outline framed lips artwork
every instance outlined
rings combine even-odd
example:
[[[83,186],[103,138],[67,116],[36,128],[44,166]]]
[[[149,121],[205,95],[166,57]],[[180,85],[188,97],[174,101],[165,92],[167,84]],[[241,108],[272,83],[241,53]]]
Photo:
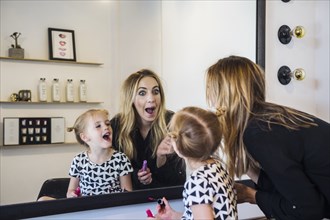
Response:
[[[61,60],[72,61],[76,61],[75,40],[74,31],[72,30],[61,29],[55,28],[48,28],[49,46],[49,59],[52,60]]]

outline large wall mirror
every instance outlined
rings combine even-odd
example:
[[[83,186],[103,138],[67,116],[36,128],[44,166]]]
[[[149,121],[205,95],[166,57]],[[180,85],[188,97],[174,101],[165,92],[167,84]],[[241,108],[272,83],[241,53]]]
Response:
[[[199,63],[195,61],[190,62],[192,57],[185,56],[182,51],[193,54],[196,47],[199,53],[194,59],[203,59],[208,56],[212,56],[208,62],[201,61],[203,66],[200,71],[204,71],[207,66],[216,62],[217,58],[234,53],[249,57],[265,68],[265,0],[260,0],[254,1],[235,1],[229,8],[225,8],[226,4],[221,4],[221,10],[213,10],[217,7],[210,5],[228,1],[207,1],[207,5],[203,5],[202,1],[190,1],[196,4],[189,4],[189,1],[167,1],[144,1],[144,10],[148,10],[145,6],[149,2],[158,8],[157,13],[162,12],[158,16],[161,28],[155,35],[161,34],[155,38],[161,45],[157,46],[158,55],[147,52],[154,51],[154,48],[139,48],[139,42],[147,45],[155,42],[143,42],[143,38],[131,36],[132,29],[126,30],[128,34],[125,34],[125,29],[121,27],[122,22],[136,22],[136,23],[125,26],[127,29],[131,25],[133,29],[144,31],[143,27],[133,27],[137,22],[135,17],[126,18],[120,17],[118,28],[121,33],[119,57],[110,61],[111,65],[117,65],[117,69],[124,73],[129,73],[139,65],[130,64],[144,59],[153,63],[150,67],[162,72],[162,78],[166,81],[165,85],[167,102],[171,109],[176,110],[182,106],[189,104],[190,98],[183,98],[185,103],[178,103],[175,99],[181,96],[186,96],[186,90],[193,99],[191,104],[195,104],[194,101],[201,101],[192,93],[196,91],[204,97],[203,81],[200,88],[191,83],[184,82],[184,78],[191,77],[186,75],[174,76],[176,74],[189,72],[194,69],[198,68]],[[130,204],[146,202],[148,196],[158,197],[166,195],[170,199],[181,198],[182,186],[172,186],[166,188],[135,191],[126,193],[95,196],[73,199],[63,199],[41,202],[27,202],[0,206],[0,219],[7,219],[13,218],[17,219],[49,215]],[[116,79],[122,81],[126,76],[112,76]],[[127,9],[124,15],[118,15],[123,17],[132,13]],[[184,39],[190,36],[197,40],[189,41]],[[216,52],[207,50],[213,46],[217,48]],[[121,7],[125,7],[130,1],[124,1]],[[213,34],[211,30],[220,30],[217,34]],[[136,53],[131,53],[130,48],[135,48]],[[247,15],[242,15],[242,10],[247,11]],[[234,46],[227,46],[235,40]],[[243,52],[239,52],[238,48],[244,48]],[[196,81],[200,81],[204,76],[200,76]],[[186,89],[179,88],[183,83]],[[175,91],[184,91],[178,95]],[[145,53],[145,57],[141,55],[138,53]],[[235,8],[235,4],[241,6]],[[206,25],[201,21],[207,21]],[[186,26],[180,28],[180,24]],[[198,35],[202,40],[198,41]],[[241,8],[246,5],[246,9]],[[251,26],[246,26],[249,22]],[[169,32],[175,30],[175,33]],[[212,19],[214,15],[216,19]]]

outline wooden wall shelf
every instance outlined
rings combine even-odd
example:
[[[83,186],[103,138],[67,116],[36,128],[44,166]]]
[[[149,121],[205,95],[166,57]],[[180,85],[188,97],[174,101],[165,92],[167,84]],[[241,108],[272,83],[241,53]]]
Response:
[[[56,63],[61,63],[72,64],[89,65],[103,65],[103,63],[87,62],[74,61],[56,60],[38,59],[21,58],[3,57],[1,55],[0,59],[5,60],[29,62],[39,62]]]
[[[0,147],[6,148],[21,147],[42,147],[53,146],[60,145],[64,146],[75,145],[81,145],[77,142],[66,142],[62,143],[58,143],[44,144],[33,144],[17,145],[0,145]]]
[[[64,105],[78,105],[95,104],[100,104],[104,102],[36,102],[20,101],[15,102],[7,101],[0,101],[0,104],[4,104],[21,105],[19,104],[26,105],[31,105],[35,104],[44,105],[50,105],[55,104],[55,105],[59,104]]]

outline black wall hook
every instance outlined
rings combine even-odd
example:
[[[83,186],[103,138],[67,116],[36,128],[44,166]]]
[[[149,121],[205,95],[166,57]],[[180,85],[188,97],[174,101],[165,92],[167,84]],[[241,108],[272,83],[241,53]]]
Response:
[[[287,44],[291,41],[292,37],[291,35],[291,31],[290,27],[286,25],[283,25],[279,28],[278,33],[278,37],[279,41],[283,44]]]
[[[290,83],[291,79],[291,69],[287,66],[282,66],[278,71],[278,72],[277,76],[279,81],[282,85],[286,85]]]

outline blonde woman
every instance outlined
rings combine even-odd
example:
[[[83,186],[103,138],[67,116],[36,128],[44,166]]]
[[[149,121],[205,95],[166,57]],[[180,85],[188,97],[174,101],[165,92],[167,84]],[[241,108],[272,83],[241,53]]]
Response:
[[[255,63],[244,57],[230,56],[219,60],[206,71],[206,94],[209,105],[216,108],[223,129],[224,145],[224,151],[227,157],[227,167],[231,175],[239,177],[247,173],[256,184],[256,190],[240,184],[236,184],[238,202],[248,202],[258,205],[268,218],[283,219],[321,219],[330,216],[330,124],[316,117],[294,109],[265,101],[265,75],[261,68]]]
[[[179,161],[170,144],[169,138],[166,137],[167,131],[166,127],[172,116],[173,112],[166,110],[164,91],[159,77],[152,70],[144,69],[130,75],[123,83],[121,91],[121,112],[111,119],[111,125],[113,129],[113,146],[120,151],[125,153],[131,161],[134,171],[132,175],[133,189],[139,189],[160,187],[178,185],[182,185],[185,180],[185,169]],[[143,165],[143,161],[147,161],[146,170],[142,169]]]

